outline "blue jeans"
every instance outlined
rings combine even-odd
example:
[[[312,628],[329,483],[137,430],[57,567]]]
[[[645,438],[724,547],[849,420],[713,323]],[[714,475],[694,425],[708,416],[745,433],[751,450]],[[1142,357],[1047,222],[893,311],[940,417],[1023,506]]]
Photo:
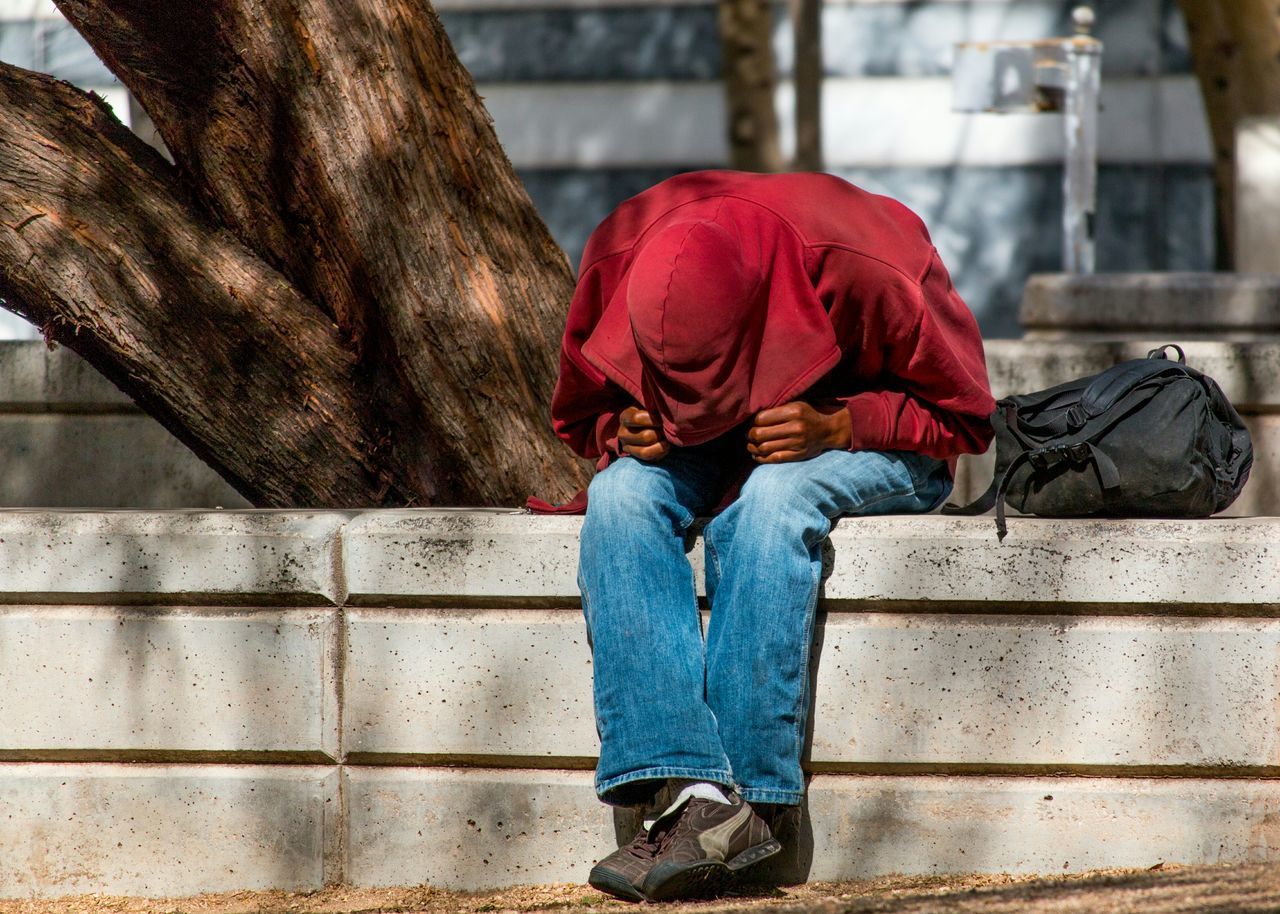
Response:
[[[661,462],[651,463],[628,457],[617,460],[592,480],[581,541],[579,584],[593,653],[595,711],[601,746],[595,786],[602,801],[617,804],[638,802],[664,778],[696,779],[734,787],[751,803],[799,804],[803,794],[801,760],[809,703],[809,657],[821,572],[821,545],[839,516],[925,512],[942,502],[952,485],[944,462],[910,452],[827,451],[807,461],[755,466],[736,500],[704,528],[706,587],[711,613],[704,641],[692,572],[685,550],[686,532],[697,515],[712,509],[724,487],[728,459],[717,441],[696,447],[672,450]]]

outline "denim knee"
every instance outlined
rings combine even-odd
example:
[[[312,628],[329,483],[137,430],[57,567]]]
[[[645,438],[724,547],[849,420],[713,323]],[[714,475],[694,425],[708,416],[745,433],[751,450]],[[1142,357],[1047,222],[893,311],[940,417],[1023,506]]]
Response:
[[[664,527],[669,524],[674,532],[681,532],[694,518],[676,499],[670,479],[660,467],[632,458],[624,458],[616,461],[594,477],[588,487],[588,504],[585,523],[588,528],[601,523],[615,528],[662,519]]]
[[[804,472],[796,472],[795,467],[785,464],[767,465],[755,467],[743,485],[735,506],[741,511],[771,519],[776,523],[805,527],[823,515],[811,490],[812,482]]]

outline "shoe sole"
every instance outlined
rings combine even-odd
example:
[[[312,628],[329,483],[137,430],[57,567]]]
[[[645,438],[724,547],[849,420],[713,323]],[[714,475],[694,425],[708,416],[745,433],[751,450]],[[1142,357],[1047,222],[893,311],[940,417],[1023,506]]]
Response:
[[[641,883],[640,892],[644,898],[652,902],[690,898],[709,897],[720,892],[733,876],[743,870],[772,856],[782,850],[778,839],[771,839],[744,851],[729,861],[706,860],[687,863],[662,862],[655,866]]]
[[[601,891],[627,901],[641,902],[647,900],[633,884],[612,870],[595,867],[589,873],[588,884]]]

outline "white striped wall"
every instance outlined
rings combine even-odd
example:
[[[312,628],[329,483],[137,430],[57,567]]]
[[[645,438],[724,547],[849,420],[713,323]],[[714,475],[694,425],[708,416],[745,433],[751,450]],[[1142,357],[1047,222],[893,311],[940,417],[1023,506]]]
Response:
[[[726,163],[723,92],[719,83],[654,82],[634,83],[482,84],[479,88],[513,164],[521,168],[721,165]],[[828,167],[970,167],[1054,164],[1062,162],[1064,147],[1061,117],[1054,115],[974,115],[951,112],[951,87],[948,79],[875,78],[825,80],[823,102],[824,153]],[[1104,88],[1099,157],[1103,163],[1211,163],[1212,152],[1200,92],[1194,76],[1110,80]],[[791,87],[783,84],[778,91],[777,106],[785,126],[793,125]],[[788,129],[784,145],[793,144],[793,130]]]
[[[1057,269],[1056,175],[1064,150],[1060,115],[976,115],[951,112],[951,47],[958,40],[1041,38],[1064,28],[1065,3],[1047,0],[825,0],[824,156],[828,169],[904,201],[925,216],[959,287],[990,336],[1015,334],[1018,293],[1027,273]],[[463,61],[473,71],[504,145],[557,239],[575,262],[590,228],[622,199],[679,170],[727,165],[723,90],[717,76],[713,0],[435,0]],[[1201,95],[1191,70],[1180,18],[1169,0],[1111,0],[1099,5],[1099,34],[1106,42],[1100,158],[1102,194],[1098,220],[1101,269],[1207,269],[1213,264],[1211,149]],[[64,28],[53,0],[0,0],[0,30],[10,29],[0,52],[14,53],[17,38],[47,27],[59,35],[24,56],[64,79],[96,71]],[[128,94],[101,69],[90,84],[129,122]],[[776,4],[775,48],[781,73],[789,73],[792,53],[784,3]],[[793,91],[785,82],[776,93],[785,151],[794,145]],[[0,338],[35,336],[23,321],[0,313]]]

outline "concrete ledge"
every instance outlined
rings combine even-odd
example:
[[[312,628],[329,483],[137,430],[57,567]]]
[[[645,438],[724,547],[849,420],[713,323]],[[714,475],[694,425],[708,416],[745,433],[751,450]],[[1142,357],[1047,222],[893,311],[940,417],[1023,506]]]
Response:
[[[140,414],[34,415],[0,415],[0,440],[3,444],[4,473],[0,478],[0,505],[18,508],[110,508],[125,504],[137,509],[168,509],[194,506],[244,508],[250,504],[184,445],[150,417]]]
[[[954,608],[988,606],[1074,607],[1088,611],[1143,607],[1177,612],[1252,613],[1280,609],[1280,575],[1274,574],[1280,554],[1280,519],[1258,518],[1195,521],[1010,519],[1008,539],[998,544],[990,519],[930,517],[845,518],[831,538],[835,553],[832,573],[823,590],[830,608],[869,602],[923,604]]]
[[[339,632],[337,610],[264,610],[234,615],[208,610],[126,609],[79,607],[0,608],[0,644],[4,645],[0,678],[0,758],[143,757],[225,753],[238,757],[277,754],[317,761],[338,760],[337,649]]]
[[[1031,778],[970,778],[814,777],[808,799],[813,851],[810,880],[866,877],[884,873],[1006,872],[1011,873],[1062,873],[1109,867],[1146,867],[1161,862],[1234,862],[1276,860],[1280,851],[1280,784],[1270,780]]]
[[[188,767],[141,765],[5,764],[0,767],[0,897],[47,896],[108,892],[113,894],[180,895],[248,889],[316,890],[325,884],[325,859],[335,853],[339,778],[336,769],[238,766]]]
[[[1188,364],[1213,378],[1241,413],[1280,412],[1280,341],[1231,342],[1183,340],[1175,336],[1138,340],[1084,342],[1077,340],[1010,339],[984,341],[988,372],[994,394],[997,398],[1044,389],[1073,379],[1098,373],[1122,361],[1145,357],[1150,350],[1169,342],[1179,343],[1185,350]]]
[[[574,584],[580,519],[503,513],[417,510],[390,512],[0,512],[0,758],[0,897],[95,891],[160,895],[247,888],[421,882],[462,888],[577,878],[629,828],[594,800],[590,662]],[[1280,518],[1198,521],[1013,521],[1002,545],[988,519],[929,516],[842,520],[831,540],[815,675],[810,810],[792,845],[789,878],[974,870],[1037,872],[1157,863],[1280,859],[1280,563]]]
[[[954,607],[1038,605],[1089,608],[1105,605],[1150,606],[1202,612],[1254,612],[1280,609],[1280,576],[1273,573],[1280,558],[1280,519],[1259,518],[1204,521],[1011,519],[1007,541],[998,544],[990,519],[929,516],[842,519],[831,536],[832,563],[822,591],[829,608],[852,608],[866,604],[939,602]],[[424,511],[389,511],[357,517],[344,531],[345,577],[353,603],[392,605],[484,605],[498,599],[573,604],[577,603],[576,566],[580,518]],[[702,549],[695,547],[690,557],[700,562]]]
[[[18,342],[0,341],[0,412],[138,412],[137,408],[130,399],[74,352],[62,346],[51,349],[42,342]]]
[[[818,626],[810,766],[819,770],[922,766],[944,769],[1010,768],[1234,770],[1280,768],[1280,728],[1275,697],[1280,694],[1280,621],[1201,619],[918,615],[830,613]],[[360,763],[478,761],[592,767],[599,748],[592,715],[591,662],[583,623],[577,611],[352,610],[348,616],[345,704],[346,751]]]
[[[576,569],[581,518],[526,515],[511,511],[386,510],[356,516],[343,531],[344,578],[351,603],[394,603],[466,599],[510,601],[517,594],[520,601],[577,602]]]
[[[347,767],[344,775],[351,826],[347,875],[354,884],[376,886],[427,884],[444,888],[484,888],[522,883],[584,881],[591,864],[617,846],[612,813],[597,801],[587,772],[511,771]]]
[[[340,587],[335,572],[336,535],[345,517],[336,513],[284,512],[133,512],[87,513],[43,511],[0,511],[0,602],[27,604],[81,602],[262,602],[322,605],[341,601]]]
[[[1226,862],[1275,860],[1280,851],[1280,785],[1270,780],[1215,781],[1142,779],[832,776],[813,777],[805,816],[792,837],[790,858],[779,869],[788,876],[824,880],[860,878],[893,873],[1063,873],[1106,867],[1145,867],[1160,862]],[[355,883],[377,886],[426,883],[448,888],[497,886],[516,881],[582,881],[594,861],[617,845],[602,809],[591,801],[589,773],[461,771],[351,768],[347,772],[353,840],[348,872]],[[430,832],[437,853],[423,853],[424,834]]]
[[[1212,273],[1170,273],[1064,274],[1033,274],[1026,284],[1019,318],[1029,337],[1090,332],[1111,336],[1152,331],[1191,333],[1221,339],[1225,334],[1266,335],[1280,334],[1280,274]]]

